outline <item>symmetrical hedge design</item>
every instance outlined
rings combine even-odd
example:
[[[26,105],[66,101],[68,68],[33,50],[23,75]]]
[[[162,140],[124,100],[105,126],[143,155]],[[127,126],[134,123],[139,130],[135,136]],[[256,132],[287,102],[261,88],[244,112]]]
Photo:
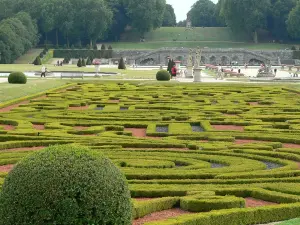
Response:
[[[28,151],[8,151],[7,149],[58,144],[74,143],[88,146],[92,149],[100,151],[118,166],[128,179],[132,197],[161,198],[142,202],[133,200],[135,206],[133,217],[138,218],[153,212],[178,207],[195,213],[160,222],[156,221],[148,224],[160,224],[164,225],[185,224],[226,225],[257,224],[300,217],[300,108],[299,91],[290,87],[277,85],[269,86],[250,85],[190,84],[160,84],[122,83],[78,83],[62,91],[51,91],[46,94],[46,98],[31,99],[29,103],[0,114],[0,124],[13,125],[13,130],[0,129],[0,165],[14,164],[32,152]],[[245,208],[245,201],[247,197],[278,203],[279,205],[256,208]],[[7,173],[1,172],[0,177],[1,185]],[[33,125],[42,125],[44,130],[36,130]]]

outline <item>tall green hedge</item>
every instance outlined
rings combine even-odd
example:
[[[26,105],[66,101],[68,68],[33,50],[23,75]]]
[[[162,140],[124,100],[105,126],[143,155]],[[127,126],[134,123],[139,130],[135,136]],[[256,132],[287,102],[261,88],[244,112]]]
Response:
[[[82,49],[54,49],[54,50],[53,54],[54,58],[64,58],[68,57],[73,58],[89,58],[87,57],[94,58],[112,58],[113,51],[112,49],[104,50],[100,50]]]

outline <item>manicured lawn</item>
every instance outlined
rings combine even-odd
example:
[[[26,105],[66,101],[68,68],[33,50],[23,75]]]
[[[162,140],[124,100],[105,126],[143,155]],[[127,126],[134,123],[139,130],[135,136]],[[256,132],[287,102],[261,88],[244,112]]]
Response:
[[[0,103],[3,102],[17,98],[26,96],[41,92],[46,90],[61,86],[67,83],[69,81],[65,80],[59,80],[39,79],[28,79],[27,83],[25,84],[16,84],[0,83]]]
[[[32,63],[37,56],[41,53],[43,49],[35,48],[37,49],[32,49],[30,50],[26,53],[20,57],[14,62],[17,64],[25,64]]]
[[[291,220],[280,223],[277,225],[299,225],[300,223],[300,219],[293,219],[295,220]]]
[[[113,49],[137,49],[141,50],[152,49],[157,49],[167,47],[172,48],[176,47],[177,48],[185,47],[183,48],[194,48],[198,47],[198,46],[202,48],[206,47],[213,48],[243,48],[253,50],[277,50],[284,49],[291,46],[282,44],[262,43],[256,44],[252,43],[234,42],[223,42],[225,41],[214,42],[206,41],[208,42],[190,41],[186,42],[180,41],[155,42],[150,42],[146,41],[147,42],[126,42],[110,43],[108,44],[112,45]]]

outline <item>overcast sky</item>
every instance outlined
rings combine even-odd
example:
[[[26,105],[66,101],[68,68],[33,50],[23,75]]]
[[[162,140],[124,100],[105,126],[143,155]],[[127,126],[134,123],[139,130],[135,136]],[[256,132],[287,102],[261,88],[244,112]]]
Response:
[[[173,8],[174,8],[177,20],[177,22],[182,20],[186,19],[186,15],[190,9],[191,7],[197,0],[167,0],[167,3],[173,6]],[[219,0],[211,0],[216,3]]]

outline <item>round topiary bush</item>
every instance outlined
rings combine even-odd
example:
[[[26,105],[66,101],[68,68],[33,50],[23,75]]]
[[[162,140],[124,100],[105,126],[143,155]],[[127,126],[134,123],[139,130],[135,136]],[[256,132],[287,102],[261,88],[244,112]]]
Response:
[[[26,84],[27,82],[27,78],[24,73],[20,72],[12,72],[8,77],[8,82],[14,84]]]
[[[158,71],[156,75],[156,79],[159,81],[169,81],[171,77],[169,72],[165,70],[161,70],[159,71]]]
[[[48,224],[71,225],[131,225],[132,209],[130,193],[124,176],[114,164],[100,153],[92,151],[87,148],[74,145],[64,145],[60,146],[53,146],[29,156],[16,165],[6,178],[0,196],[0,225],[11,225],[15,224],[22,225],[35,225]]]

